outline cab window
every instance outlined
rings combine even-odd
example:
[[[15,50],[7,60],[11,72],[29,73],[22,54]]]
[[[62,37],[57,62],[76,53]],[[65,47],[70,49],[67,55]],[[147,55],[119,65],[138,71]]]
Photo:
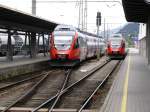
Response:
[[[78,38],[75,43],[74,48],[75,49],[79,48],[79,43]]]

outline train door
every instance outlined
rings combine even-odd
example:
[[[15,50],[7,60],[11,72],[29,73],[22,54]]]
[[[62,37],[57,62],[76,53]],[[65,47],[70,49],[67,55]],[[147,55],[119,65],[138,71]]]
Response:
[[[83,60],[85,60],[86,56],[85,47],[85,43],[83,37],[79,35],[78,39],[79,43],[80,51],[80,58],[81,62]]]
[[[85,37],[84,39],[83,37],[84,45],[84,57],[86,60],[88,52],[87,43],[87,37]]]
[[[83,38],[83,52],[84,54],[83,53],[84,57],[84,61],[87,57],[87,42],[86,38],[87,37]]]

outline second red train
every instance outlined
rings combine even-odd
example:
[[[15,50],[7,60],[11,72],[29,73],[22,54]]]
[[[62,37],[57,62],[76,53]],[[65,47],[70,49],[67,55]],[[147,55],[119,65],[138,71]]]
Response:
[[[107,43],[106,54],[112,59],[124,59],[126,55],[126,49],[125,51],[126,45],[125,40],[122,36],[121,34],[114,34],[113,36],[109,38]]]

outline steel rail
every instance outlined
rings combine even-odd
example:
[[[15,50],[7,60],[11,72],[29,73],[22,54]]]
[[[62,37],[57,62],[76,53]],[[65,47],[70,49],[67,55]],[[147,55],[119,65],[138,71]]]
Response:
[[[37,107],[33,110],[32,111],[32,112],[36,112],[37,111],[47,104],[54,100],[54,99],[58,97],[59,94],[60,96],[67,92],[68,90],[72,88],[78,84],[82,81],[89,77],[94,73],[105,66],[109,61],[110,63],[110,59],[106,60],[106,62],[102,65],[100,65],[95,68],[89,72],[87,73],[86,74],[84,77],[74,83],[67,87],[62,91],[61,92],[56,94],[56,95],[53,96],[49,99]]]
[[[47,77],[49,74],[49,72],[45,73],[44,77],[39,81],[30,89],[28,90],[30,91],[28,91],[17,99],[13,102],[7,107],[1,112],[6,112],[16,104],[23,99],[33,94],[34,90],[35,92],[36,90],[40,85]]]
[[[28,81],[39,77],[43,75],[45,73],[41,73],[41,74],[33,77],[27,78],[17,82],[9,84],[5,86],[0,87],[0,91],[2,91],[6,89],[8,89],[15,86],[19,84],[21,84]]]
[[[59,93],[58,94],[58,95],[53,104],[49,110],[49,112],[52,112],[53,109],[59,100],[61,96],[61,92],[63,91],[66,86],[69,79],[69,77],[72,71],[72,69],[69,69],[66,74],[66,78],[65,79],[62,87]]]
[[[92,93],[87,99],[88,100],[84,101],[83,105],[79,108],[81,109],[77,109],[77,112],[82,112],[82,111],[84,108],[89,102],[92,98],[102,85],[106,82],[109,77],[116,69],[116,68],[120,62],[119,60],[117,63],[113,68],[106,76],[103,80],[101,83],[100,81],[100,83]]]
[[[39,106],[33,110],[31,111],[34,112],[35,112],[41,108],[45,105],[49,103],[51,101],[55,99],[55,100],[52,106],[51,107],[51,108],[55,108],[54,107],[59,99],[60,98],[60,94],[61,92],[65,87],[68,81],[69,77],[70,73],[71,75],[72,69],[69,69],[65,74],[67,75],[65,79],[62,87],[60,91],[55,95],[43,103]]]

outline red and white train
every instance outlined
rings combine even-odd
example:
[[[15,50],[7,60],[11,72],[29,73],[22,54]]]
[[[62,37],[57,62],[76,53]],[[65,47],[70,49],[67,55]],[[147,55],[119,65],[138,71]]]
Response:
[[[76,28],[72,26],[68,25],[58,25],[55,29],[52,35],[50,43],[50,53],[51,63],[53,64],[55,64],[51,62],[53,62],[57,63],[59,65],[65,63],[65,65],[71,66],[84,60],[88,58],[94,57],[95,56],[99,53],[100,54],[104,53],[104,45],[105,47],[104,40],[100,38],[93,34],[85,32],[83,32]],[[103,49],[103,51],[101,50],[100,49],[100,48]],[[101,48],[102,46],[103,48]]]
[[[126,44],[125,46],[125,40],[122,36],[121,34],[114,34],[110,39],[109,37],[107,44],[106,53],[109,57],[114,59],[118,58],[122,59],[125,58],[126,54],[125,48]]]

